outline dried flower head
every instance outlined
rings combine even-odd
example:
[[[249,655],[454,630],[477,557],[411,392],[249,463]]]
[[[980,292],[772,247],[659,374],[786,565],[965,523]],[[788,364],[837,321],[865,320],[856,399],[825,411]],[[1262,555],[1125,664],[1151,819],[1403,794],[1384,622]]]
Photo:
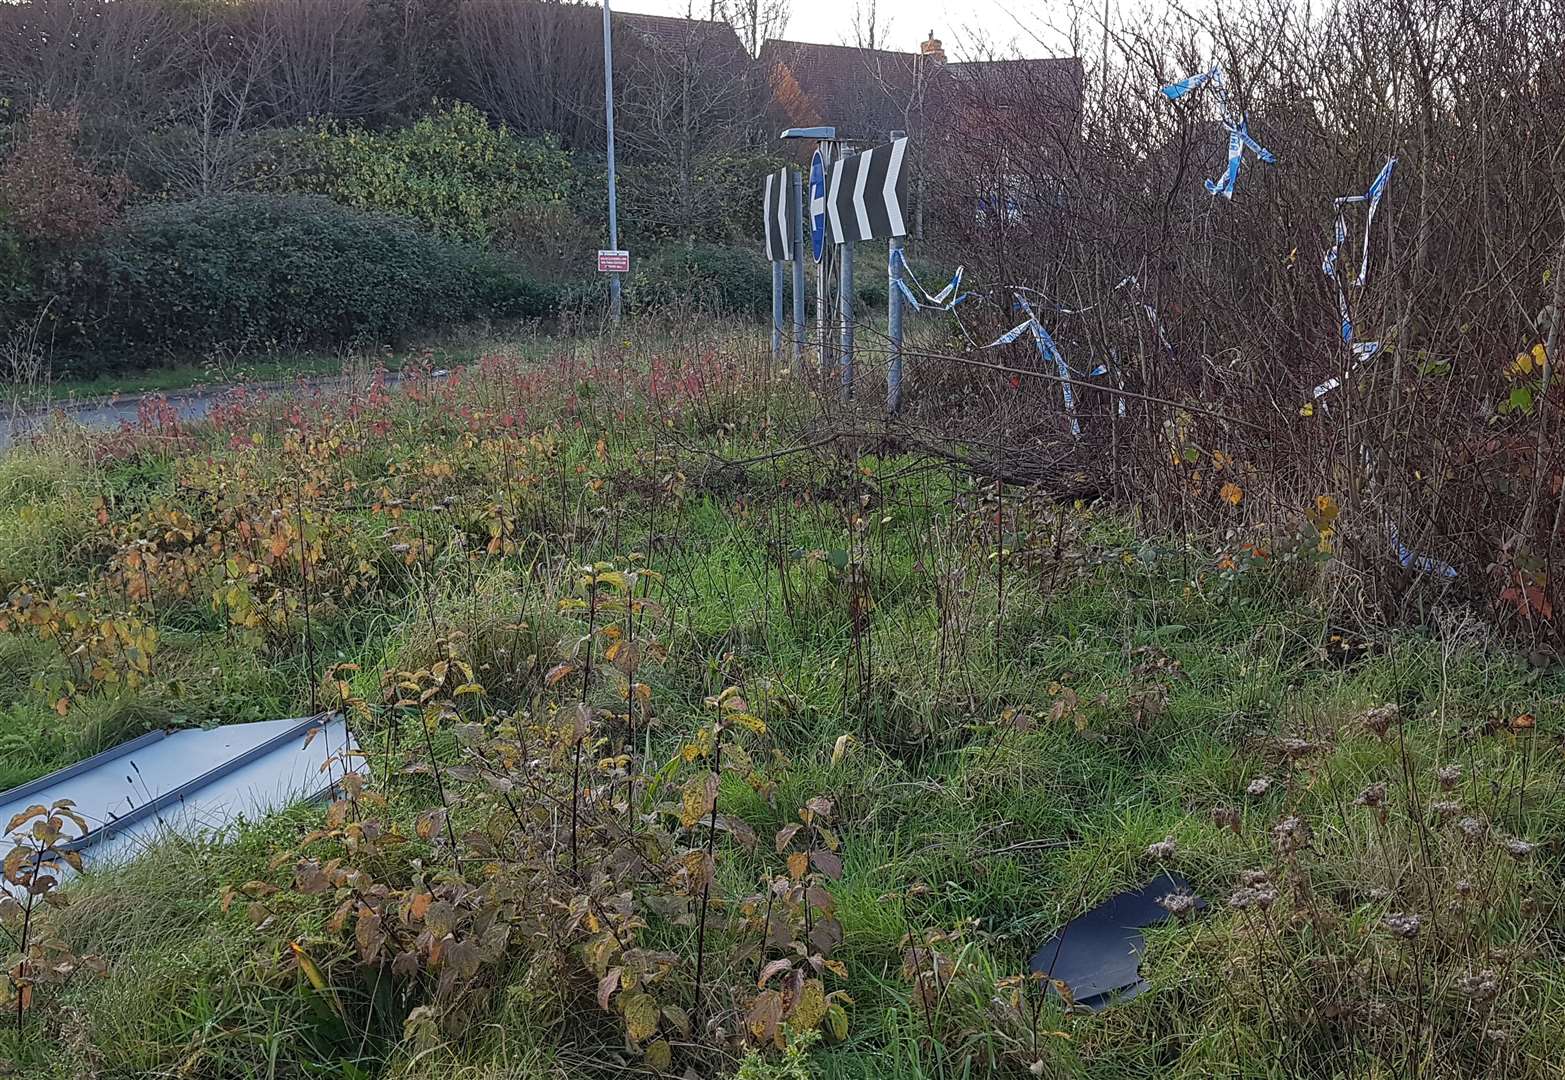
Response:
[[[1429,808],[1442,822],[1451,820],[1463,810],[1462,804],[1456,800],[1441,800],[1432,803]]]
[[[1247,869],[1240,873],[1240,882],[1247,887],[1256,887],[1270,884],[1270,878],[1267,871],[1258,869],[1252,870]]]
[[[1538,845],[1516,838],[1505,838],[1500,842],[1503,849],[1514,858],[1519,860],[1528,857],[1533,853]]]
[[[1265,795],[1269,790],[1273,783],[1272,779],[1266,776],[1262,776],[1251,781],[1246,790],[1248,795],[1254,797],[1259,797]]]
[[[1394,935],[1405,940],[1410,940],[1417,937],[1421,928],[1421,917],[1413,913],[1392,913],[1384,916],[1381,925],[1388,931]]]
[[[1379,737],[1384,738],[1392,726],[1400,722],[1400,709],[1396,703],[1388,703],[1369,709],[1360,716],[1360,721],[1367,730]]]
[[[1486,826],[1482,821],[1470,816],[1459,819],[1455,824],[1457,828],[1470,840],[1480,840],[1486,831]]]
[[[1372,808],[1378,808],[1384,806],[1387,792],[1387,782],[1381,781],[1366,787],[1354,801],[1354,805]]]
[[[1153,860],[1164,861],[1172,859],[1176,853],[1177,847],[1175,839],[1172,835],[1167,835],[1162,841],[1154,843],[1148,846],[1145,852],[1146,857]]]
[[[1311,831],[1306,821],[1296,815],[1291,815],[1280,822],[1272,831],[1274,845],[1279,854],[1286,855],[1308,847],[1311,841]]]
[[[1499,989],[1499,979],[1492,969],[1485,969],[1462,977],[1458,983],[1460,991],[1466,996],[1476,1001],[1486,1001],[1496,996]]]
[[[1441,790],[1448,791],[1453,790],[1458,784],[1462,778],[1462,770],[1460,766],[1455,764],[1439,768],[1436,774],[1437,781]]]
[[[1240,886],[1231,896],[1229,902],[1230,908],[1238,910],[1253,908],[1264,911],[1271,907],[1277,897],[1276,889],[1268,887],[1256,887]]]
[[[1227,828],[1236,833],[1241,832],[1242,814],[1239,809],[1225,806],[1213,808],[1212,815],[1213,824],[1221,828]]]
[[[1469,897],[1474,893],[1475,889],[1474,883],[1466,879],[1460,879],[1454,885],[1454,890],[1462,897]]]
[[[1186,892],[1176,892],[1164,895],[1157,900],[1158,905],[1163,908],[1180,921],[1185,921],[1193,917],[1198,909],[1198,900],[1194,894]]]
[[[1298,761],[1321,749],[1320,744],[1296,737],[1283,737],[1276,740],[1276,747],[1283,757],[1290,762]]]

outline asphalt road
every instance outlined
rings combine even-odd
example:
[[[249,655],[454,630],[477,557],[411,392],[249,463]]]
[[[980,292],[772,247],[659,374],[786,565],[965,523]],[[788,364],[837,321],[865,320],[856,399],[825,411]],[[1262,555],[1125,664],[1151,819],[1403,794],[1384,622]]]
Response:
[[[47,409],[25,411],[0,421],[0,451],[8,448],[16,441],[60,418],[89,429],[106,430],[137,422],[143,400],[163,399],[182,423],[205,418],[212,408],[240,386],[281,396],[297,396],[307,393],[347,389],[348,381],[344,376],[261,385],[251,384],[217,385],[164,393],[127,395],[122,397],[56,403]],[[387,372],[383,385],[390,389],[402,380],[398,372]],[[432,373],[437,378],[448,374],[443,369]]]

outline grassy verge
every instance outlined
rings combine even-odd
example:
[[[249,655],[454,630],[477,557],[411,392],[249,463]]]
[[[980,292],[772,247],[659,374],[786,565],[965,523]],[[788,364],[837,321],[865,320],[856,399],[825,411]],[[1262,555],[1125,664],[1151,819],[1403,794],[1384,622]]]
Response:
[[[1346,634],[1316,598],[1332,565],[1310,547],[1266,537],[1271,556],[1236,562],[1205,541],[1149,536],[1133,518],[982,483],[933,462],[851,448],[796,453],[812,405],[794,390],[755,384],[753,361],[715,354],[673,362],[626,347],[603,355],[500,362],[360,405],[280,419],[262,403],[170,440],[139,431],[80,436],[0,459],[0,571],[9,583],[0,741],[10,783],[153,724],[231,722],[297,713],[316,698],[353,716],[371,777],[327,812],[299,808],[220,845],[177,843],[120,871],[90,876],[46,925],[64,954],[104,957],[107,973],[40,987],[19,1031],[0,1035],[0,1061],[36,1076],[500,1076],[625,1074],[885,1076],[1553,1076],[1563,1065],[1560,974],[1561,680],[1511,658],[1471,614],[1444,610],[1424,630]],[[1151,933],[1147,993],[1097,1015],[1078,1015],[1026,968],[1030,951],[1064,920],[1165,868],[1182,873],[1212,906],[1204,917]],[[124,639],[149,644],[145,663],[125,657]]]

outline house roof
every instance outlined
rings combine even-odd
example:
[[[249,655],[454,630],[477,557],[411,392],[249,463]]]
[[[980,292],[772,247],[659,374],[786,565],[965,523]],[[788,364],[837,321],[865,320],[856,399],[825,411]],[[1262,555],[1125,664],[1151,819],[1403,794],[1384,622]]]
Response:
[[[759,60],[770,81],[774,105],[786,121],[794,126],[835,125],[843,139],[883,138],[893,129],[910,130],[920,122],[921,114],[939,109],[953,98],[976,89],[986,93],[1007,88],[1036,104],[1042,90],[1053,108],[1074,112],[1080,108],[1082,69],[1079,59],[1004,60],[946,63],[922,54],[768,39],[761,48]]]

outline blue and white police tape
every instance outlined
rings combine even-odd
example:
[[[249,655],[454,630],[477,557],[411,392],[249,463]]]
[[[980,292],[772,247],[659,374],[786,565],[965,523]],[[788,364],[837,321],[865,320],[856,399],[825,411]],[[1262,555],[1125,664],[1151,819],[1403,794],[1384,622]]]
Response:
[[[1432,573],[1450,579],[1458,577],[1458,571],[1447,562],[1425,555],[1418,554],[1412,551],[1402,542],[1395,524],[1388,520],[1387,526],[1389,538],[1397,554],[1398,562],[1403,568],[1422,573]]]
[[[1332,377],[1313,389],[1312,398],[1317,400],[1340,386],[1354,370],[1376,356],[1382,350],[1382,343],[1378,341],[1352,343],[1351,348],[1353,361],[1340,377]]]
[[[1041,358],[1046,362],[1053,361],[1060,381],[1063,401],[1068,416],[1073,437],[1079,438],[1081,433],[1080,424],[1076,414],[1074,394],[1071,382],[1071,371],[1055,342],[1039,322],[1025,299],[1018,293],[1015,299],[1028,316],[1033,338]]]
[[[920,285],[907,262],[902,250],[894,250],[890,257],[893,262],[900,264],[900,273],[894,277],[900,291],[915,310],[950,311],[976,294],[959,292],[964,267],[958,266],[951,279],[938,293],[930,294]],[[924,296],[922,303],[913,293],[910,283]]]
[[[1367,204],[1363,246],[1359,272],[1353,283],[1355,287],[1363,287],[1367,279],[1370,255],[1372,223],[1379,203],[1388,185],[1398,159],[1390,157],[1365,194],[1340,197],[1334,200],[1334,242],[1323,259],[1322,270],[1337,286],[1341,338],[1346,343],[1352,344],[1354,332],[1346,290],[1339,273],[1338,264],[1341,249],[1347,238],[1345,206],[1357,204]]]
[[[1249,134],[1245,119],[1241,118],[1235,123],[1225,124],[1229,133],[1228,161],[1223,175],[1218,181],[1206,180],[1205,189],[1212,195],[1232,199],[1245,149],[1250,149],[1261,161],[1273,165],[1277,159],[1270,151],[1263,147]]]
[[[1174,101],[1212,82],[1220,93],[1223,89],[1221,64],[1213,66],[1210,70],[1192,75],[1184,79],[1160,86],[1160,91],[1168,100]]]

